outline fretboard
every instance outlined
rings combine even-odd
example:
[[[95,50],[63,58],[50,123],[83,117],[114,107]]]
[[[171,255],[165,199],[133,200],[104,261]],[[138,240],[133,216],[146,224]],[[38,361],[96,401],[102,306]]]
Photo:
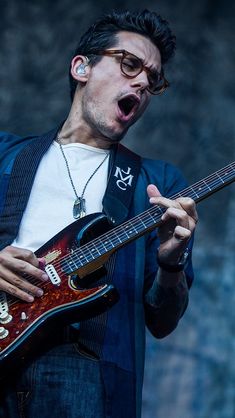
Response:
[[[88,264],[104,255],[104,254],[112,252],[152,230],[161,223],[161,217],[165,210],[156,205],[138,215],[114,228],[102,235],[77,249],[62,262],[62,269],[68,274]],[[170,197],[174,199],[181,197],[190,197],[197,203],[231,183],[235,180],[235,162],[234,162],[192,185],[184,189],[180,192]]]

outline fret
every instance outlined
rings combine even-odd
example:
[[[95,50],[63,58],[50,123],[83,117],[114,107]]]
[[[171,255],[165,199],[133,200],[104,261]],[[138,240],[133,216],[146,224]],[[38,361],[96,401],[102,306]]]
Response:
[[[184,196],[190,197],[194,199],[195,200],[199,199],[207,193],[209,192],[207,191],[212,191],[211,186],[204,180],[200,181],[202,182],[197,183],[193,186],[190,187],[186,190],[191,190],[192,192],[193,193],[184,194]]]
[[[206,185],[204,181],[203,184],[204,182],[204,185],[200,185],[200,188],[199,186],[198,191],[200,191],[200,193],[199,197],[204,193],[207,188],[207,183]]]
[[[92,241],[91,243],[89,244],[93,246],[91,247],[93,248],[89,249],[90,255],[93,260],[97,258],[97,256],[100,256],[101,255],[97,247],[97,245],[96,247]]]
[[[116,237],[120,244],[121,242],[122,244],[122,241],[120,237],[114,228],[113,233],[114,233]]]
[[[89,243],[78,249],[75,253],[70,256],[68,256],[66,260],[62,260],[61,262],[61,266],[62,270],[68,274],[84,266],[94,260],[98,258],[101,254],[94,244],[94,240],[93,242]],[[103,250],[104,255],[107,251],[106,247],[104,252]],[[92,245],[92,249],[88,247]]]
[[[154,224],[157,222],[155,218],[154,218],[150,212],[150,210],[148,213],[150,218],[151,218]]]
[[[137,236],[138,235],[142,233],[145,232],[146,228],[147,227],[143,227],[142,223],[138,222],[138,223],[135,228]]]
[[[217,171],[217,175],[220,181],[224,184],[224,180],[223,179],[219,174]]]
[[[141,223],[144,227],[144,229],[147,229],[147,225],[145,223],[142,218],[143,217],[139,215],[138,217],[137,215],[137,217],[139,221],[140,223],[141,221]]]
[[[129,238],[130,237],[129,233],[130,231],[125,229],[129,228],[128,224],[127,226],[124,226],[126,227],[120,229],[119,234],[119,235],[121,242],[122,243],[126,242]]]
[[[61,260],[60,264],[61,266],[62,271],[63,271],[68,274],[74,271],[79,267],[72,258],[73,257],[69,255],[66,259]]]
[[[78,257],[78,261],[82,262],[82,264],[84,260],[87,261],[88,261],[84,254],[84,253],[80,254]]]
[[[235,172],[234,168],[231,166],[230,169],[230,171],[226,169],[226,170],[223,174],[224,177],[233,176],[234,175],[233,172]]]
[[[94,259],[88,251],[87,255],[85,252],[85,248],[83,251],[82,246],[77,252],[76,254],[72,254],[72,255],[75,259],[74,263],[77,270],[80,267],[85,266],[83,265],[87,264]],[[72,268],[72,265],[71,266]],[[74,269],[73,270],[74,272]]]
[[[206,186],[209,190],[210,192],[212,190],[210,186],[208,186],[210,185],[205,182],[207,181],[204,181],[204,182]]]
[[[133,223],[131,223],[131,227],[134,229],[134,233],[138,233],[137,234],[139,233],[138,228],[137,230]]]
[[[153,206],[151,209],[146,212],[145,213],[149,216],[148,223],[148,227],[155,224],[161,220],[161,216],[165,213],[166,209],[162,208],[159,206]]]
[[[131,229],[127,232],[132,235],[133,234],[137,232],[138,232],[134,226],[133,223],[129,222],[128,227],[129,228]]]
[[[193,198],[194,198],[194,194],[198,199],[200,196],[196,191],[195,188],[191,187],[188,189],[191,190],[193,194],[190,193],[190,197]],[[200,192],[202,189],[202,187],[198,187],[200,188],[196,189]]]
[[[94,242],[95,244],[99,249],[98,251],[100,255],[102,255],[106,253],[107,251],[107,249],[104,244],[101,238],[102,237],[97,237],[99,238],[96,238]]]
[[[127,236],[128,240],[132,234],[133,236],[134,230],[133,232],[133,228],[130,227],[130,224],[126,225],[125,228],[124,232]]]
[[[105,241],[104,240],[103,244],[107,252],[114,248],[114,245],[110,239]],[[111,243],[111,248],[110,246]]]
[[[226,175],[226,177],[231,173],[228,173],[227,170],[224,174],[225,177]]]
[[[110,239],[114,248],[119,247],[121,243],[122,244],[129,240],[129,239],[139,235],[142,230],[138,224],[137,223],[137,228],[133,223],[127,222],[129,223],[125,224],[113,229],[109,234],[113,235]]]

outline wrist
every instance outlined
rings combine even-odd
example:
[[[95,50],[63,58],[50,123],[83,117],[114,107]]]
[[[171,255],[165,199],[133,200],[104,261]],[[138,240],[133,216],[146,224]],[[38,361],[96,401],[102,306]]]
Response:
[[[170,273],[179,273],[183,271],[187,265],[189,256],[189,250],[187,247],[181,256],[178,262],[173,264],[166,262],[161,261],[159,257],[159,253],[157,253],[157,259],[158,265],[162,270],[167,272]]]
[[[185,276],[185,275],[183,271],[179,272],[168,272],[159,267],[157,274],[157,281],[160,286],[166,289],[170,288],[174,288],[178,286],[178,284],[182,281]]]

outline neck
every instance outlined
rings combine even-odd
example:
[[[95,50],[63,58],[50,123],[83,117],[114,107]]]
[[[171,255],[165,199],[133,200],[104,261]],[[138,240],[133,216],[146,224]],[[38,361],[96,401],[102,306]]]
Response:
[[[88,131],[78,122],[76,125],[71,123],[71,121],[67,118],[58,135],[59,140],[60,138],[60,143],[64,145],[70,143],[80,143],[102,149],[109,149],[111,146],[111,142],[108,138],[106,139],[93,135]]]
[[[92,127],[87,124],[83,117],[82,112],[78,110],[78,106],[73,103],[70,110],[69,114],[62,127],[58,135],[60,140],[60,144],[77,143],[81,143],[95,147],[103,149],[109,149],[113,141],[103,136]]]

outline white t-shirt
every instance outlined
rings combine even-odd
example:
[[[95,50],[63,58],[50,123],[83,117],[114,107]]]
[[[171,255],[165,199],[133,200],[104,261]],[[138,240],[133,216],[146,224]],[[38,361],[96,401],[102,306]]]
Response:
[[[21,222],[18,235],[12,245],[34,251],[40,247],[66,226],[75,221],[73,217],[73,207],[76,197],[71,184],[65,162],[58,143],[54,141],[47,152],[42,159],[36,174],[29,200]],[[100,149],[79,143],[71,143],[62,146],[68,162],[69,168],[77,194],[80,197],[84,187],[88,179],[103,160],[109,151]],[[102,211],[102,201],[107,184],[108,166],[109,156],[91,179],[86,188],[84,195],[86,202],[86,214],[88,214]]]

